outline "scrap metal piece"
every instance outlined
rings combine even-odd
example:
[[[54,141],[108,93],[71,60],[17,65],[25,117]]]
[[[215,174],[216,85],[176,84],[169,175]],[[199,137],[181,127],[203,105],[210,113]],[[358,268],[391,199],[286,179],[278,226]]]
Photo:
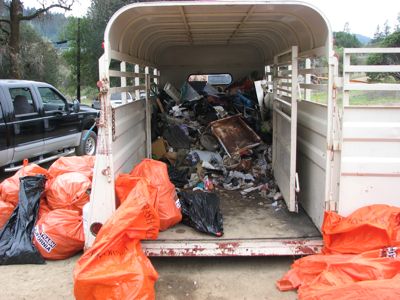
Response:
[[[253,148],[259,145],[261,141],[260,137],[245,123],[240,114],[232,116],[219,120],[215,121],[211,123],[211,129],[212,133],[216,136],[219,141],[224,149],[230,157],[235,154],[243,151],[249,149]]]

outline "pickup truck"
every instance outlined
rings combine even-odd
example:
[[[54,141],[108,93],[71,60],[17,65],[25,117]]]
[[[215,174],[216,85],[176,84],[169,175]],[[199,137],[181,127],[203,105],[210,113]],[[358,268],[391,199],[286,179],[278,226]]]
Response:
[[[14,171],[21,167],[23,159],[28,159],[37,163],[43,163],[67,155],[74,153],[78,155],[94,155],[96,151],[97,130],[96,122],[99,112],[87,106],[81,104],[76,100],[69,104],[65,97],[54,87],[46,83],[21,80],[0,80],[0,167],[6,171]]]

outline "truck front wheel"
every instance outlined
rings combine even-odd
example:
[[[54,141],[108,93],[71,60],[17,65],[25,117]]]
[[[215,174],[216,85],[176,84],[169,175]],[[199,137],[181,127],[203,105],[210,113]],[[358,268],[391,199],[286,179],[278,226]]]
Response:
[[[76,148],[76,154],[79,155],[95,155],[96,153],[96,148],[97,136],[95,132],[87,130],[82,131],[82,137],[80,145]]]

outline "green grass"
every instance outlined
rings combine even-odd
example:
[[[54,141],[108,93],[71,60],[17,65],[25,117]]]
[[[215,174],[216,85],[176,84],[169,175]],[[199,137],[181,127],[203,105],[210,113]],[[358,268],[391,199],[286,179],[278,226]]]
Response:
[[[350,105],[358,105],[362,106],[369,105],[400,105],[400,92],[394,91],[350,91]],[[312,92],[311,97],[311,101],[323,104],[327,104],[327,93],[323,92]],[[340,104],[342,103],[343,91],[339,91],[337,97],[338,95],[338,103]]]

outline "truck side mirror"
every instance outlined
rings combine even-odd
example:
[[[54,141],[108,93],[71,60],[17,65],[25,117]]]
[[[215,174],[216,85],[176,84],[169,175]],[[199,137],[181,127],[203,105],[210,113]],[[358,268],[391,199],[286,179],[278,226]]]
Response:
[[[72,104],[73,111],[74,113],[78,113],[80,110],[80,102],[76,99],[74,100],[73,101],[73,106]]]

